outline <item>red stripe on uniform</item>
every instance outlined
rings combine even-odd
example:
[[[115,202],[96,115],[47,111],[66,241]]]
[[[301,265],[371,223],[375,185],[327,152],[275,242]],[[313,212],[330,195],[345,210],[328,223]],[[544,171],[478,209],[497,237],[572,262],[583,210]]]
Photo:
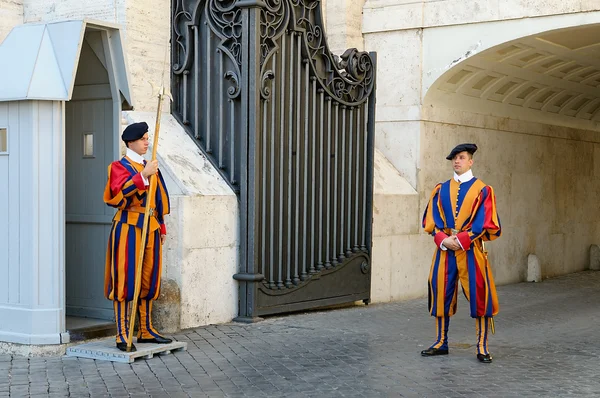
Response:
[[[493,230],[499,227],[493,223],[493,207],[492,196],[493,194],[489,188],[485,187],[487,194],[486,198],[484,202],[484,215],[485,213],[483,229],[491,229]]]
[[[477,312],[477,316],[483,316],[485,313],[485,308],[486,292],[484,279],[479,265],[476,256],[474,256],[475,263],[476,283],[476,293],[475,295]],[[473,297],[473,295],[470,296]]]
[[[119,193],[126,182],[130,177],[129,171],[119,162],[113,162],[110,166],[109,177],[110,183],[110,187],[113,197]]]

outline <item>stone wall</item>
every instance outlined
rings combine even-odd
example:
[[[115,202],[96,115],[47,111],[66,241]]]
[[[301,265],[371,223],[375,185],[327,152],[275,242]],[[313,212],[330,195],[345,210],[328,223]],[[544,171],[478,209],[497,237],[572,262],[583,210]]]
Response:
[[[148,83],[150,81],[157,85],[163,83],[166,87],[170,87],[170,23],[171,19],[170,10],[170,1],[160,0],[121,0],[126,2],[125,12],[126,18],[126,37],[128,52],[128,60],[136,111],[156,111],[156,99],[152,95],[152,86]]]
[[[452,171],[444,155],[458,142],[476,142],[480,148],[475,155],[474,174],[494,187],[504,235],[488,245],[495,275],[498,283],[511,283],[525,280],[528,254],[537,254],[542,266],[543,278],[584,270],[589,266],[589,245],[598,243],[600,220],[595,199],[600,191],[600,138],[596,132],[441,109],[431,108],[424,114],[427,119],[421,132],[421,145],[428,149],[421,152],[419,178],[420,213],[424,210],[430,189],[438,182],[448,179]]]
[[[422,38],[421,31],[417,29],[380,33],[372,33],[365,36],[365,48],[378,53],[377,69],[376,146],[400,172],[401,176],[409,182],[413,188],[417,187],[417,172],[420,146],[419,139],[421,112],[421,98],[422,94],[421,81],[422,64],[421,60]]]
[[[341,55],[347,48],[356,48],[360,50],[364,49],[364,44],[362,32],[362,11],[365,0],[344,1],[334,0],[328,0],[322,2],[322,7],[325,21],[327,41],[331,51],[335,54]]]
[[[375,303],[408,299],[427,295],[426,283],[434,249],[433,240],[422,232],[420,221],[431,191],[436,184],[452,177],[452,169],[445,157],[451,148],[461,142],[476,142],[480,148],[474,158],[473,173],[495,189],[498,209],[504,235],[486,245],[497,284],[517,283],[526,280],[528,254],[535,254],[539,258],[544,278],[580,271],[589,267],[589,245],[597,244],[600,232],[600,219],[595,198],[600,194],[600,138],[596,132],[435,108],[424,110],[424,121],[417,122],[419,143],[422,149],[418,154],[417,189],[413,188],[386,159],[377,161],[374,207],[373,271],[372,298]],[[385,175],[397,177],[387,178],[380,170],[383,164],[386,169]]]
[[[23,24],[23,0],[0,0],[0,44],[15,25]]]
[[[425,293],[432,247],[432,240],[426,235],[420,233],[419,215],[417,210],[419,206],[419,194],[399,173],[395,167],[376,149],[374,177],[373,240],[371,298],[372,302],[387,302],[419,297]]]
[[[23,0],[24,12],[24,23],[46,22],[62,20],[87,18],[114,23],[125,23],[124,9],[126,0],[96,0],[92,1],[70,0],[63,0],[59,1],[51,0]]]
[[[593,0],[420,0],[367,0],[364,9],[362,33],[371,33],[460,24],[496,21],[523,18],[531,18],[543,16],[576,13],[600,10],[600,2]],[[342,0],[329,0],[330,2],[345,2]]]

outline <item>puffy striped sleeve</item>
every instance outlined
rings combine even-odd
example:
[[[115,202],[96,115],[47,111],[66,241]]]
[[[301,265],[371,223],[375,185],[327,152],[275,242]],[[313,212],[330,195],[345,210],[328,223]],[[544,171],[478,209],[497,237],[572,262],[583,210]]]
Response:
[[[160,225],[161,235],[166,235],[167,233],[166,225],[164,221],[164,216],[170,213],[170,200],[166,184],[163,177],[159,169],[157,174],[158,176],[157,182],[156,203],[157,215],[157,219]]]
[[[484,186],[480,192],[476,201],[475,201],[471,215],[471,220],[466,231],[459,233],[457,237],[463,247],[469,247],[472,242],[477,239],[482,239],[485,241],[491,241],[501,236],[501,225],[496,206],[496,200],[493,188],[490,186]]]
[[[128,198],[135,194],[135,193],[144,191],[147,189],[140,172],[133,175],[119,162],[114,162],[108,166],[108,178],[104,193],[104,202],[108,205],[120,209],[126,208],[129,204]]]
[[[427,233],[433,236],[436,246],[440,247],[442,242],[449,236],[442,231],[445,225],[445,220],[443,212],[441,209],[439,198],[439,193],[442,185],[441,183],[436,185],[432,193],[424,213],[422,222],[422,226]]]

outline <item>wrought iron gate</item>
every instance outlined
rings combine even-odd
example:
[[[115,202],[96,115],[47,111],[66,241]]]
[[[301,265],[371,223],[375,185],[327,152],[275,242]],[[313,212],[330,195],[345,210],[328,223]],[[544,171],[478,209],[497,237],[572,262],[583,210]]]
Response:
[[[262,315],[370,299],[371,238],[376,55],[349,49],[339,59],[329,52],[323,28],[320,0],[173,0],[172,63],[173,67],[172,90],[175,97],[172,112],[239,195],[241,213],[240,242],[240,272],[233,276],[240,284],[239,320],[251,320]]]

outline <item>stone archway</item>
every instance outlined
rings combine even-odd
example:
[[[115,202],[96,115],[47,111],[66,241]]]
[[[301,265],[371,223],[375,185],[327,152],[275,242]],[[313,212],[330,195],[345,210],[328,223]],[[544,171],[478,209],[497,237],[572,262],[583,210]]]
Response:
[[[592,24],[542,32],[503,43],[469,57],[454,65],[431,85],[425,98],[425,104],[434,104],[473,112],[536,122],[588,129],[598,129],[600,116],[600,24]]]
[[[535,253],[540,258],[544,278],[587,269],[589,264],[588,253],[590,245],[598,242],[600,215],[593,200],[600,191],[600,78],[600,23],[587,23],[565,26],[567,20],[578,21],[570,16],[536,21],[537,26],[528,26],[520,32],[510,27],[511,20],[495,27],[495,38],[482,38],[461,57],[456,58],[443,67],[443,53],[424,70],[423,122],[420,138],[421,151],[420,180],[423,188],[429,185],[443,167],[444,151],[458,141],[474,141],[480,145],[475,171],[485,181],[496,188],[505,237],[494,244],[491,254],[498,281],[504,283],[524,280],[528,254]],[[578,19],[591,19],[589,14]],[[519,36],[524,31],[532,34]],[[438,34],[432,31],[430,39]]]

